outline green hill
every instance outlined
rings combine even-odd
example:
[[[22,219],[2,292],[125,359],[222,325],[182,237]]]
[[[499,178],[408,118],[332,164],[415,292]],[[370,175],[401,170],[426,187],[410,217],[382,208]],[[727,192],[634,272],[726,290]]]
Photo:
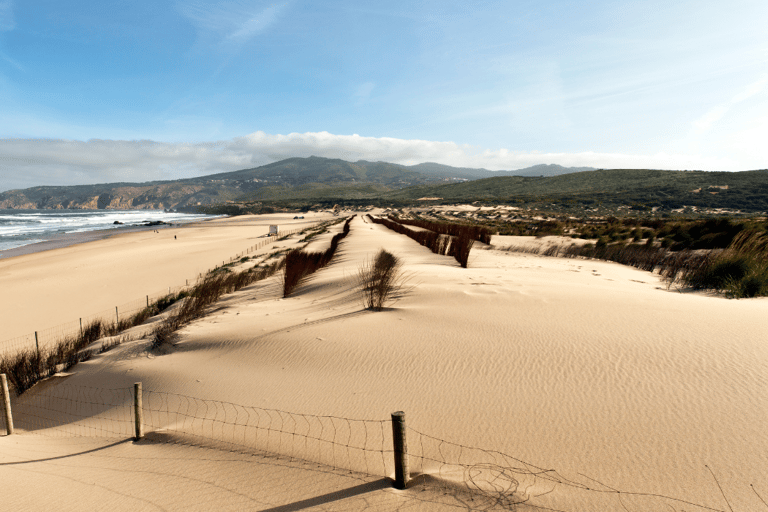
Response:
[[[544,178],[502,176],[455,184],[436,186],[417,186],[387,193],[385,197],[393,200],[412,201],[422,197],[438,197],[445,201],[477,201],[512,202],[549,201],[562,203],[643,205],[648,207],[679,208],[685,206],[738,209],[752,211],[768,211],[768,170],[733,172],[671,171],[632,169],[587,171]]]
[[[443,202],[486,201],[512,203],[544,203],[582,207],[590,205],[629,205],[639,209],[656,207],[671,209],[691,206],[759,212],[768,210],[768,170],[737,172],[669,171],[637,169],[593,170],[542,165],[516,171],[493,171],[453,167],[440,164],[428,163],[411,166],[361,160],[356,162],[316,157],[287,159],[260,167],[173,181],[138,183],[120,183],[61,187],[37,187],[0,193],[0,208],[51,209],[195,209],[201,207],[234,203],[272,202],[292,206],[310,203],[347,202],[351,204],[420,204],[423,197],[436,198]]]

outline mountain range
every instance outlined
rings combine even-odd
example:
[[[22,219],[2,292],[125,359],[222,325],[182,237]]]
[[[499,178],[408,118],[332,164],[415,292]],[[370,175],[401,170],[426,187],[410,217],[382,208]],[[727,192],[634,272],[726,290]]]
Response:
[[[514,171],[492,171],[485,169],[460,168],[436,163],[424,163],[410,166],[381,162],[370,162],[362,160],[355,162],[317,157],[291,158],[254,168],[179,180],[138,183],[120,183],[66,186],[41,186],[0,193],[0,209],[186,209],[241,200],[310,199],[324,197],[359,198],[379,196],[408,187],[447,184],[503,176],[552,176],[592,170],[586,167],[563,167],[556,165],[539,165]]]

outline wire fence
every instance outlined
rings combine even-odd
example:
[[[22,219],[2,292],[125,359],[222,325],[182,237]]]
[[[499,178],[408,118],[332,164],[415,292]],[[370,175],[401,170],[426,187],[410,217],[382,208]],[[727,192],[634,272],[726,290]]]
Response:
[[[16,433],[22,435],[134,438],[137,415],[143,427],[144,442],[183,445],[221,450],[289,463],[294,467],[316,470],[328,470],[355,478],[392,477],[397,463],[390,420],[364,420],[341,417],[300,414],[274,409],[266,409],[154,390],[142,390],[140,414],[134,414],[135,398],[133,388],[105,389],[48,382],[39,384],[37,389],[11,399]],[[591,479],[576,481],[565,477],[555,470],[543,468],[497,451],[461,445],[406,427],[407,447],[397,448],[406,451],[409,464],[408,499],[420,500],[441,506],[469,510],[660,510],[721,511],[725,510],[658,494],[621,491]],[[0,423],[4,433],[6,425],[3,417]]]
[[[163,441],[197,445],[204,444],[227,450],[272,455],[369,475],[387,475],[392,471],[391,448],[387,448],[389,423],[385,421],[361,420],[340,417],[299,414],[278,410],[245,406],[227,402],[208,400],[166,392],[143,391],[144,426]]]
[[[46,349],[67,338],[78,336],[84,328],[96,321],[100,321],[106,324],[110,324],[129,317],[161,299],[169,295],[176,294],[189,289],[193,286],[194,282],[188,284],[172,287],[148,294],[143,298],[120,304],[110,309],[84,316],[74,321],[61,324],[18,337],[0,341],[0,356],[13,354],[20,351],[40,348]]]
[[[163,298],[192,288],[197,280],[219,266],[199,272],[193,279],[186,280],[184,285],[172,286],[148,294],[141,298],[117,305],[111,308],[79,318],[75,320],[24,335],[0,341],[0,357],[7,356],[26,350],[45,349],[51,347],[67,338],[79,336],[83,329],[93,322],[98,321],[108,324],[127,318]],[[243,258],[273,243],[278,239],[293,235],[304,230],[296,229],[280,232],[252,246],[222,262],[222,266],[238,262]]]
[[[134,419],[132,406],[133,394],[131,389],[112,389],[67,385],[57,385],[50,383],[41,383],[40,387],[44,388],[12,398],[13,421],[15,429],[55,437],[69,437],[73,436],[92,437],[113,437],[122,438],[131,437],[134,432]],[[1,428],[6,429],[4,416]]]
[[[440,506],[468,510],[517,510],[528,507],[538,510],[660,510],[719,511],[723,510],[659,494],[621,491],[587,478],[579,481],[567,478],[553,469],[543,468],[498,451],[461,445],[408,427],[404,428],[407,440],[400,444],[393,440],[393,424],[388,420],[365,420],[334,416],[309,415],[200,398],[160,390],[142,389],[138,397],[133,388],[107,389],[58,383],[55,377],[39,383],[31,390],[10,400],[14,425],[17,433],[56,437],[127,438],[143,435],[147,443],[165,443],[210,448],[283,460],[294,464],[325,468],[351,475],[391,477],[403,468],[401,454],[406,452],[405,479],[410,480],[408,498],[426,501]],[[5,414],[0,414],[0,434],[7,429]],[[271,238],[254,246],[253,251],[275,241]],[[135,305],[134,311],[147,305]],[[281,234],[287,236],[300,230]]]

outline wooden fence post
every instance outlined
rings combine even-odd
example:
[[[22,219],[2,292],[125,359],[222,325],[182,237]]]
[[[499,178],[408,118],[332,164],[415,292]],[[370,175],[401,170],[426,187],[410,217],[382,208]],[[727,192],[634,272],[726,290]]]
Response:
[[[14,432],[14,428],[11,407],[10,396],[7,381],[6,374],[0,374],[0,379],[2,387],[2,393],[5,416],[6,426],[7,435],[12,435]]]
[[[149,299],[147,294],[146,299],[146,307],[149,308]]]
[[[140,440],[143,436],[143,419],[142,396],[142,382],[134,383],[134,405],[135,427],[135,439]]]
[[[78,319],[80,320],[80,334],[81,338],[83,337],[83,333],[82,318]]]
[[[405,412],[399,411],[391,414],[393,434],[394,460],[395,462],[395,487],[398,489],[405,489],[409,479],[409,464],[406,437],[406,433]]]
[[[35,331],[35,334],[36,350],[39,358],[40,355],[39,342],[38,336],[38,332],[36,331]]]
[[[119,326],[119,317],[118,306],[115,307],[116,313],[116,326]]]

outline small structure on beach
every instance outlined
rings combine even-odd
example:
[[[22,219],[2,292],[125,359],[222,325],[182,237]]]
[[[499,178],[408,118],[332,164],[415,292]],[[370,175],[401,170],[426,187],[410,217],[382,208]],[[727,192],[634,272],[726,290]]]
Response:
[[[269,236],[277,236],[279,230],[278,225],[270,225],[269,228]]]

